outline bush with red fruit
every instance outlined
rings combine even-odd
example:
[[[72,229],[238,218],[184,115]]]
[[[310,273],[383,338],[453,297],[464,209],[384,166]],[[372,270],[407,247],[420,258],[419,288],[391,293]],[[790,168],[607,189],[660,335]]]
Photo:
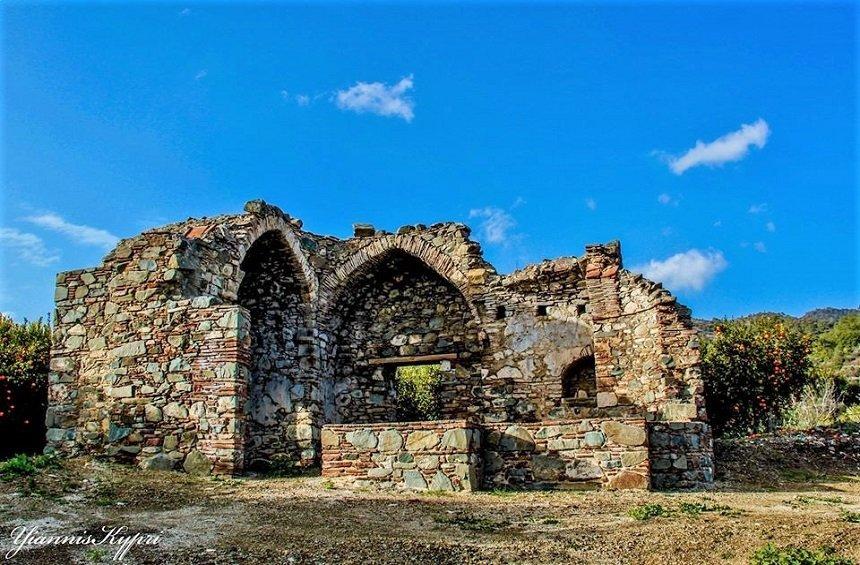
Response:
[[[19,453],[32,453],[41,451],[45,442],[45,414],[47,406],[47,381],[50,357],[51,333],[49,325],[41,321],[17,323],[0,313],[0,439],[0,459]]]
[[[812,346],[812,338],[789,320],[779,316],[760,316],[755,318],[720,322],[715,326],[713,336],[703,342],[702,370],[705,384],[706,407],[716,435],[739,435],[771,430],[779,423],[784,410],[801,394],[804,386],[812,377],[812,364],[809,356]]]

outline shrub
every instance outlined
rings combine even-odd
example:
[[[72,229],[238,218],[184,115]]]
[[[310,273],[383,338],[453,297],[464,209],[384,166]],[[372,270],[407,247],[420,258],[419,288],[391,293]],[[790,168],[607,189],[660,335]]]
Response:
[[[44,455],[30,456],[23,454],[19,454],[5,461],[0,462],[0,478],[5,479],[21,476],[30,476],[36,473],[37,470],[57,465],[55,456],[51,455]]]
[[[703,342],[702,369],[705,387],[705,398],[710,419],[716,434],[742,434],[770,429],[778,422],[783,411],[798,396],[809,379],[811,364],[809,357],[811,346],[811,337],[799,330],[797,326],[778,316],[762,316],[751,319],[721,322],[716,325],[713,336]]]
[[[48,324],[41,321],[17,323],[0,313],[0,436],[3,440],[0,444],[0,457],[7,457],[20,452],[32,453],[41,451],[45,440],[45,413],[47,406],[47,377],[49,368],[51,333]]]
[[[794,546],[778,547],[771,543],[758,549],[751,558],[750,563],[754,565],[855,565],[852,560],[837,555],[834,549],[829,547],[824,547],[817,550],[810,550]]]
[[[787,427],[802,430],[806,430],[816,427],[835,424],[844,408],[834,379],[823,379],[807,384],[804,388],[800,398],[793,402],[785,414],[784,423]]]
[[[637,520],[648,520],[648,519],[668,514],[667,510],[662,505],[653,503],[641,505],[632,508],[628,511],[628,515]]]
[[[402,421],[429,420],[438,419],[440,414],[439,391],[441,384],[441,367],[436,365],[399,366],[396,371],[396,382],[398,402],[398,419]]]
[[[832,328],[818,337],[813,350],[813,356],[815,363],[829,374],[845,379],[853,379],[860,378],[860,363],[856,363],[860,355],[860,314],[849,314],[839,319]]]

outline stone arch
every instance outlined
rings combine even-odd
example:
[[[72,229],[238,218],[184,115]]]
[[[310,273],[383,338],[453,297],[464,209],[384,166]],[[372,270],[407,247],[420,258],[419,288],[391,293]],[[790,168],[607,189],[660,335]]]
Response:
[[[440,250],[431,243],[421,238],[407,234],[388,236],[373,241],[356,251],[321,282],[319,297],[320,308],[323,314],[327,316],[351,281],[370,270],[383,261],[393,252],[399,251],[415,257],[458,289],[465,299],[476,320],[480,321],[479,312],[470,299],[472,290],[466,275],[449,255]]]
[[[240,265],[241,283],[237,290],[237,303],[247,311],[249,319],[250,346],[246,360],[250,377],[248,383],[248,416],[245,440],[246,467],[265,466],[279,459],[298,463],[305,459],[313,459],[313,426],[320,410],[315,390],[318,385],[318,362],[315,349],[308,341],[312,319],[311,291],[298,256],[291,250],[290,242],[281,230],[273,229],[260,234],[245,251]]]
[[[267,215],[256,219],[256,221],[245,227],[238,233],[237,264],[241,265],[244,261],[247,254],[252,247],[261,237],[270,232],[278,232],[298,265],[309,292],[309,303],[314,304],[318,298],[319,284],[316,274],[303,251],[300,239],[295,232],[295,228],[284,218],[273,215]],[[244,271],[239,267],[236,277],[236,291],[240,287],[244,277]]]
[[[343,422],[374,422],[395,421],[398,408],[392,369],[399,366],[445,362],[441,395],[444,401],[439,413],[444,417],[462,417],[474,400],[471,396],[474,375],[485,345],[481,339],[480,322],[460,288],[419,257],[400,248],[389,248],[352,271],[352,275],[334,294],[326,324],[332,338],[330,351],[332,420]]]
[[[563,372],[561,377],[562,385],[562,395],[570,405],[583,406],[596,406],[597,382],[595,359],[593,353],[579,358],[568,365]]]

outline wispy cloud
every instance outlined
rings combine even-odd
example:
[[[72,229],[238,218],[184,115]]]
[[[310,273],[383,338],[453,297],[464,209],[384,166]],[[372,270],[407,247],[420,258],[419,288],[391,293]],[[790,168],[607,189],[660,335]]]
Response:
[[[118,237],[105,230],[84,225],[70,223],[60,216],[52,212],[26,217],[24,220],[44,228],[66,235],[76,243],[84,245],[90,245],[108,249],[114,247],[119,241]]]
[[[469,218],[483,218],[480,227],[481,239],[491,244],[505,244],[510,240],[511,236],[510,231],[516,226],[516,222],[510,214],[502,209],[494,207],[483,207],[485,208],[472,209],[469,214]]]
[[[60,257],[54,253],[47,250],[42,239],[34,234],[20,231],[14,228],[10,228],[0,227],[0,245],[12,251],[22,260],[33,265],[40,266],[46,266],[57,261]]]
[[[664,283],[666,287],[675,290],[690,290],[699,291],[719,273],[727,268],[728,263],[721,252],[711,250],[703,252],[693,248],[685,252],[676,254],[664,260],[652,260],[646,264],[632,267],[633,271],[641,272],[650,279]]]
[[[596,210],[597,208],[597,203],[595,199],[590,197],[585,200],[585,204],[588,209],[592,211]]]
[[[194,77],[195,81],[199,81],[206,77],[208,75],[208,71],[206,69],[202,69],[196,73]]]
[[[189,8],[183,8],[179,13],[180,16],[187,16],[191,14],[191,9]]]
[[[663,205],[667,205],[678,206],[679,202],[677,198],[672,197],[669,193],[660,193],[657,198],[658,202]]]
[[[771,131],[766,121],[760,118],[752,124],[742,124],[740,129],[729,133],[711,142],[697,141],[694,147],[690,149],[680,156],[672,156],[657,152],[665,158],[670,168],[675,174],[680,175],[689,169],[698,166],[720,166],[728,162],[739,161],[747,155],[751,146],[755,146],[760,149],[765,146]]]
[[[776,226],[774,222],[770,221],[768,221],[765,225],[766,230],[771,233],[776,232]]]
[[[359,82],[347,89],[336,91],[335,102],[340,109],[352,111],[358,113],[370,113],[387,117],[398,117],[410,123],[414,117],[414,101],[405,94],[414,87],[413,76],[410,74],[395,84],[390,86],[380,82],[367,83]]]
[[[760,241],[753,243],[753,247],[757,252],[761,253],[765,253],[767,252],[767,248],[764,242]]]
[[[748,213],[753,214],[759,214],[768,211],[768,206],[765,202],[760,204],[754,204],[749,207]]]

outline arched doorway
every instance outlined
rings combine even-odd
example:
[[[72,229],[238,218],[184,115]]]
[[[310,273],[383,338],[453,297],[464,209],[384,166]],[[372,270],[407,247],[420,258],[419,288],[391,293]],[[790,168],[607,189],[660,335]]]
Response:
[[[567,405],[573,407],[596,407],[597,386],[594,355],[589,355],[573,362],[566,368],[562,375],[562,395]]]
[[[297,462],[303,459],[313,459],[312,424],[319,407],[312,399],[316,373],[312,347],[304,341],[309,313],[309,292],[297,259],[279,231],[269,231],[260,236],[249,249],[240,265],[244,275],[238,291],[238,303],[249,311],[251,342],[249,363],[250,375],[245,457],[246,467],[254,468],[284,461]]]
[[[438,388],[440,418],[465,417],[472,402],[472,381],[476,376],[476,364],[482,345],[478,337],[477,323],[465,298],[458,288],[418,258],[402,250],[393,249],[355,272],[340,291],[334,304],[332,325],[335,344],[332,367],[331,399],[334,404],[331,419],[343,423],[388,422],[399,420],[396,367],[434,364],[439,366],[442,375]]]

